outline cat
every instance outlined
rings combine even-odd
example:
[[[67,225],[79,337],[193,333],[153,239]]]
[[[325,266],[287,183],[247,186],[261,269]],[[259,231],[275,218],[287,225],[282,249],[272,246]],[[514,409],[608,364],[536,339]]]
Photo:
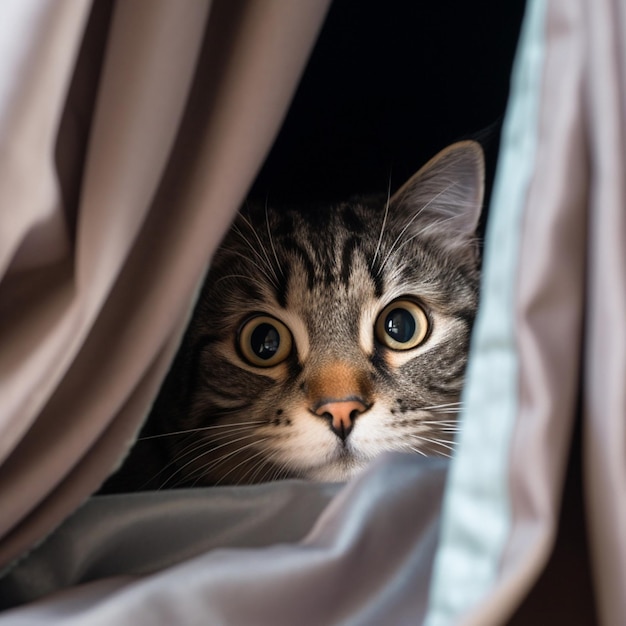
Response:
[[[163,444],[164,457],[151,482],[158,487],[252,483],[292,477],[320,481],[346,481],[383,452],[392,450],[446,456],[452,453],[470,333],[478,301],[479,253],[475,235],[484,193],[484,157],[479,143],[463,140],[444,149],[410,178],[393,196],[361,197],[333,206],[279,210],[266,205],[244,207],[215,256],[182,345],[149,418],[151,438]]]

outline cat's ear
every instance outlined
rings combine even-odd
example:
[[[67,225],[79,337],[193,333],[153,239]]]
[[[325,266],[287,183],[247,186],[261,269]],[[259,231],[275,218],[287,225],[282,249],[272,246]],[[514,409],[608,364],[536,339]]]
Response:
[[[445,231],[453,239],[464,239],[474,237],[481,211],[484,193],[484,159],[482,147],[476,141],[461,141],[447,147],[430,160],[399,189],[390,200],[390,205],[396,214],[400,212],[405,219],[410,218],[422,229],[427,222],[435,231]]]

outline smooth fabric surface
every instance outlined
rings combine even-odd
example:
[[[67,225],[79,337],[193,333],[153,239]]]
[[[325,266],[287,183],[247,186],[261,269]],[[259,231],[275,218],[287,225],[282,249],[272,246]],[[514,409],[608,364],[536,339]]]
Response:
[[[311,483],[286,482],[250,488],[197,489],[102,496],[91,498],[51,536],[0,580],[0,607],[4,609],[38,599],[53,592],[105,578],[128,575],[135,577],[152,573],[216,548],[248,548],[268,546],[277,543],[295,543],[304,537],[332,498],[341,489],[341,485],[319,485]]]
[[[0,587],[0,594],[17,597],[16,586],[33,597],[43,590],[97,580],[48,597],[42,602],[0,613],[0,624],[31,624],[43,621],[48,624],[251,624],[279,626],[333,624],[415,624],[422,620],[437,535],[439,509],[447,463],[441,460],[396,454],[374,463],[368,471],[324,507],[338,488],[316,484],[279,483],[253,488],[199,490],[189,493],[99,497],[92,501],[15,570]],[[179,561],[151,575],[137,576],[148,569]],[[114,530],[103,529],[108,518],[114,519]],[[183,537],[171,537],[172,532],[182,533]],[[171,519],[176,513],[184,519]]]
[[[626,388],[626,338],[624,324],[626,317],[626,141],[625,131],[626,109],[626,10],[621,2],[604,2],[601,11],[583,4],[578,18],[588,25],[589,39],[594,45],[594,54],[587,60],[588,76],[583,90],[589,106],[584,110],[584,121],[589,129],[586,148],[589,156],[588,189],[589,224],[587,277],[588,281],[586,309],[587,325],[584,348],[586,356],[583,387],[585,484],[588,502],[593,569],[601,619],[608,624],[622,623],[626,614],[626,600],[623,582],[626,578]]]

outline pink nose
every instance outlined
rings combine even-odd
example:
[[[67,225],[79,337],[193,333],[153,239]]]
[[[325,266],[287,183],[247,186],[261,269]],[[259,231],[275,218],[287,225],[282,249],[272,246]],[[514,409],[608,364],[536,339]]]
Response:
[[[320,417],[325,417],[329,419],[331,428],[342,440],[346,439],[353,427],[353,422],[358,416],[367,411],[368,407],[359,399],[329,401],[317,406],[313,412]]]

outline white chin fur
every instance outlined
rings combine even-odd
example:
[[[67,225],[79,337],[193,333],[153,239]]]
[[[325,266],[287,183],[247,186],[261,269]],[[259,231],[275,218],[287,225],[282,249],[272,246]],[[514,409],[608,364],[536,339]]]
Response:
[[[333,462],[314,468],[304,471],[306,479],[317,482],[344,482],[350,479],[365,468],[365,464],[353,460],[343,460]]]

